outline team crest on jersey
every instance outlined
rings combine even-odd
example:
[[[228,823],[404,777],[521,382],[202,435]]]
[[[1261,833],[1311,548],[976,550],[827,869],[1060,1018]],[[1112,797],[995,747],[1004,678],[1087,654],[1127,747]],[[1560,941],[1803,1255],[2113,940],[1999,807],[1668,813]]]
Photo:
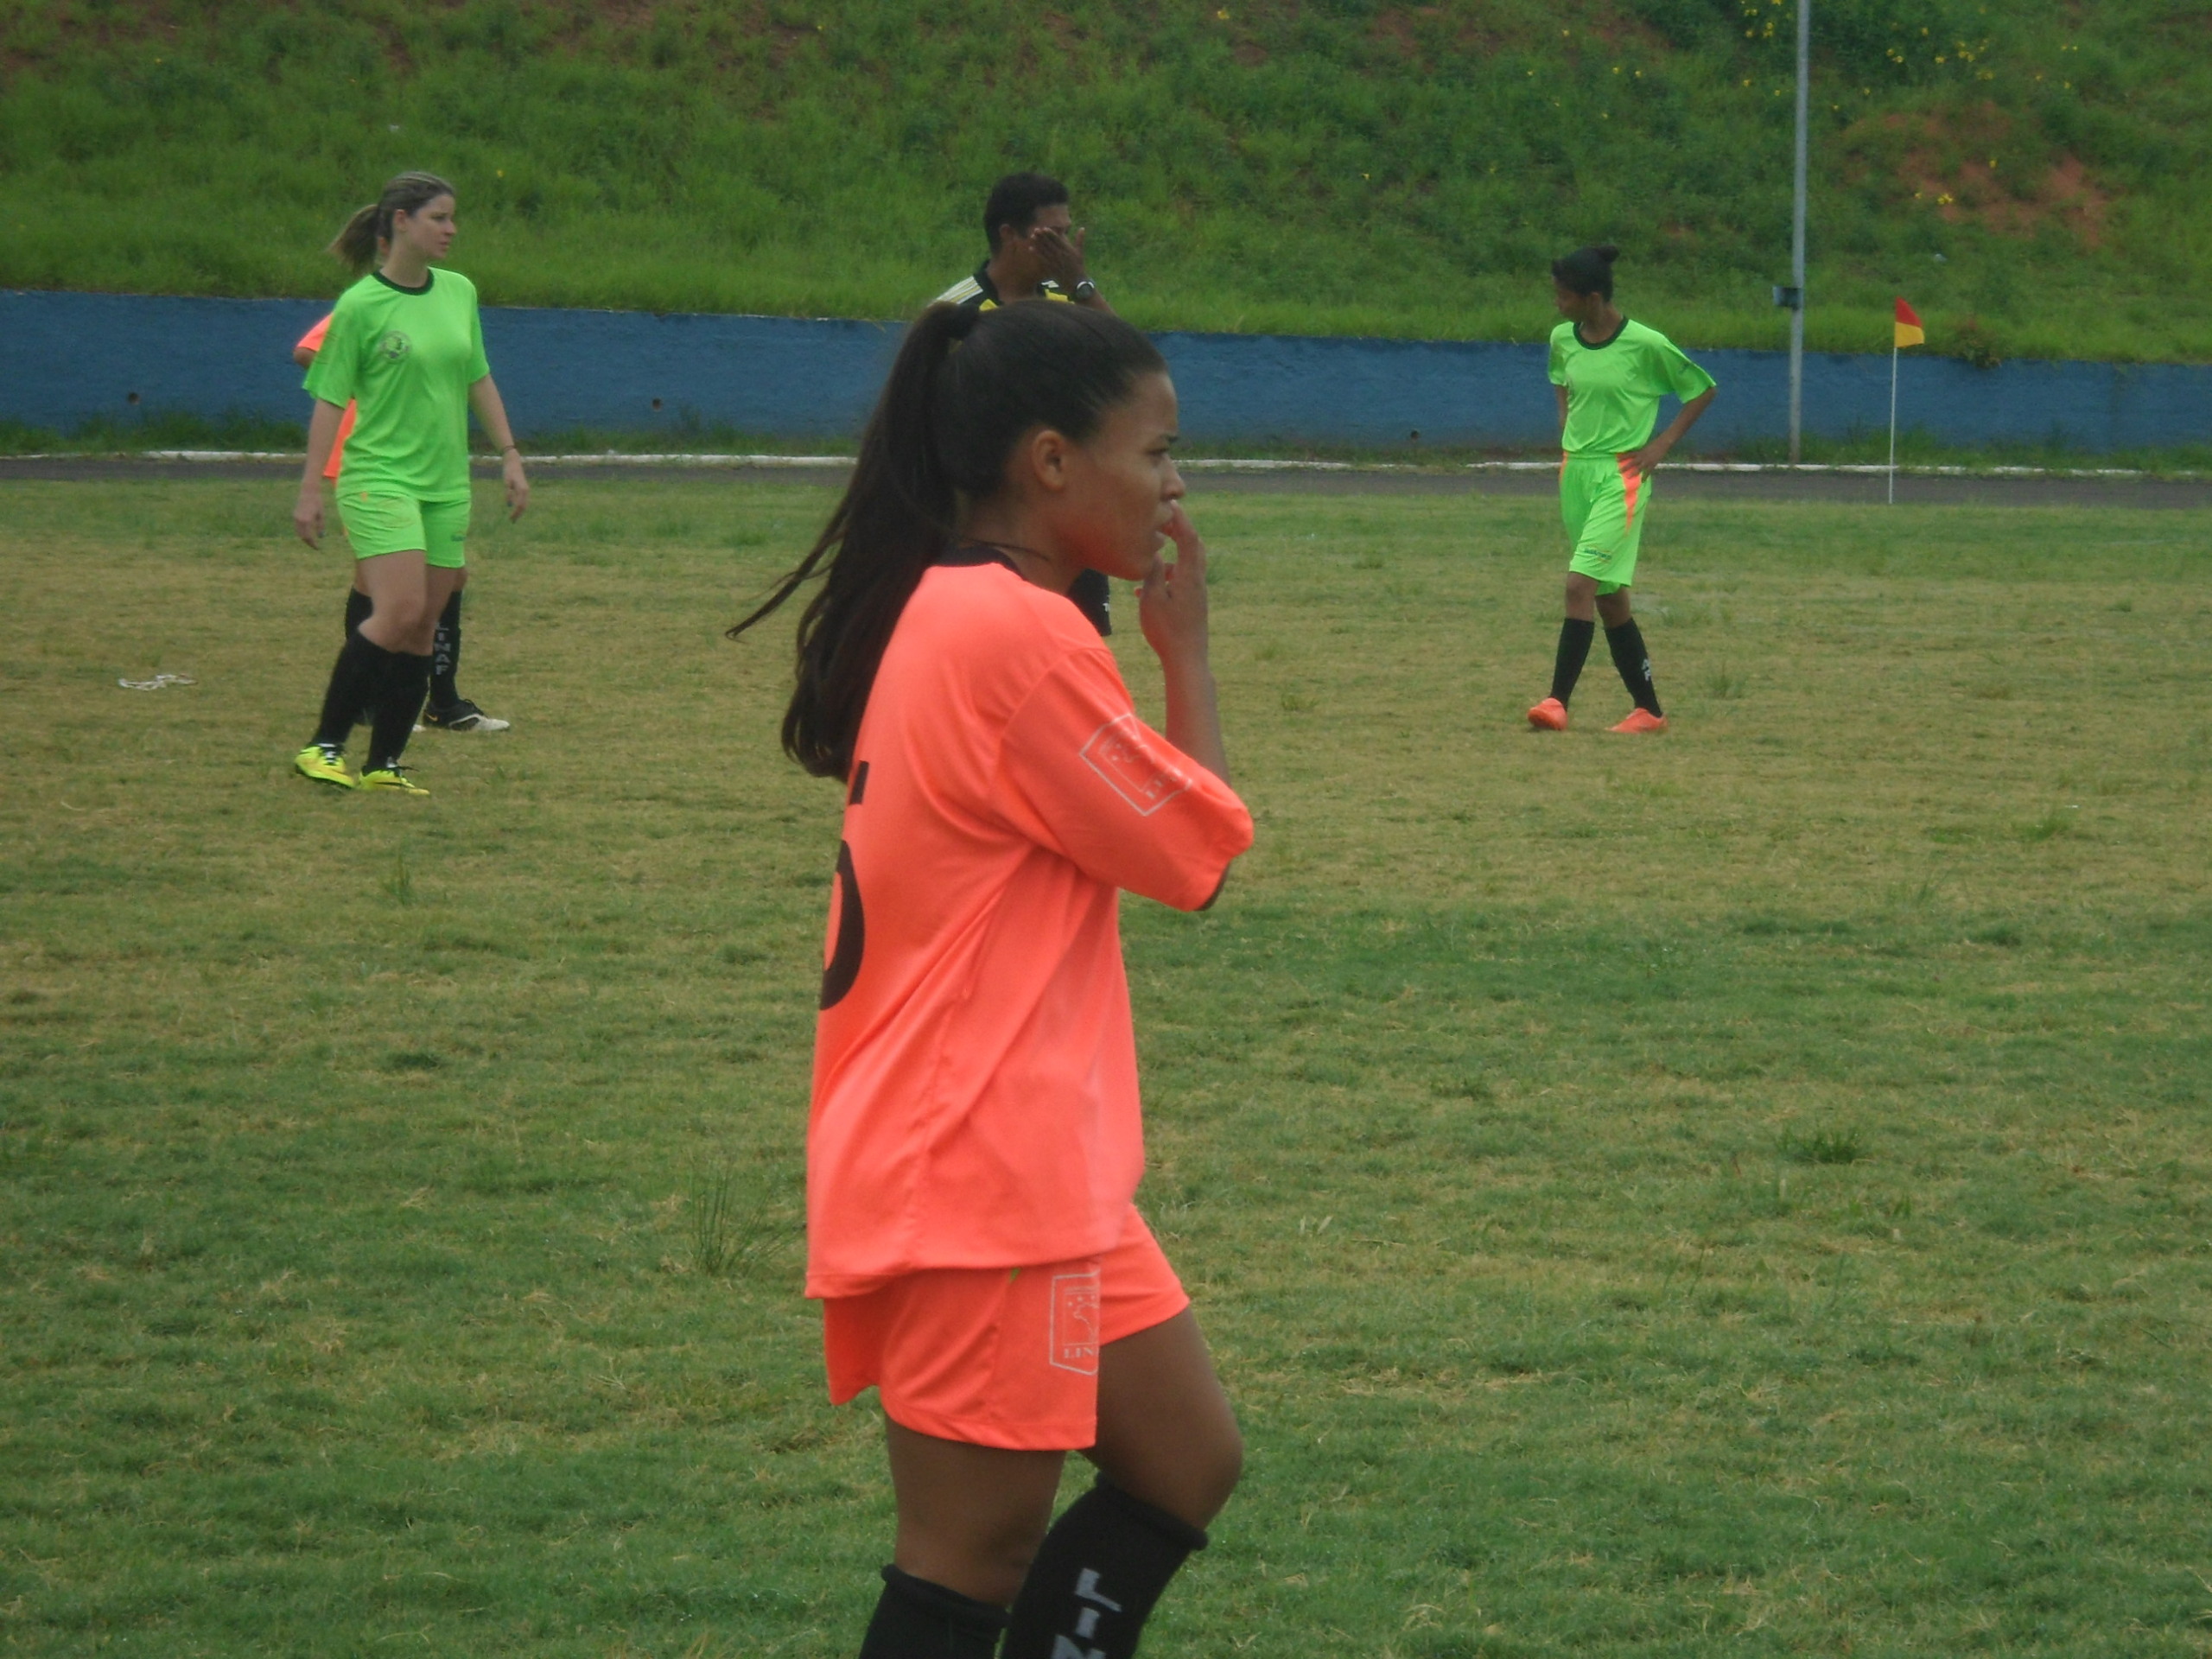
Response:
[[[397,362],[405,358],[411,349],[411,339],[406,333],[393,329],[385,334],[379,341],[377,347],[378,353],[387,360]]]
[[[1186,774],[1153,751],[1147,733],[1134,714],[1126,714],[1100,727],[1084,745],[1080,755],[1140,816],[1149,816],[1192,785]]]
[[[1053,1367],[1095,1376],[1098,1368],[1101,1274],[1095,1270],[1086,1273],[1056,1274],[1052,1279],[1049,1362]]]

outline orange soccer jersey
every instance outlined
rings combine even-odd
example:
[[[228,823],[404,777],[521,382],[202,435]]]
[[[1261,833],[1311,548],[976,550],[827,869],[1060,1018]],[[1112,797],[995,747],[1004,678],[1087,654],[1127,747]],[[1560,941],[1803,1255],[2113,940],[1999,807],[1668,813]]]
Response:
[[[344,447],[355,425],[358,406],[350,400],[345,407],[332,449],[324,469],[325,478],[335,480],[340,474]],[[327,315],[320,321],[297,342],[295,350],[320,353],[330,326],[331,316]]]
[[[925,573],[886,648],[857,739],[829,931],[809,1134],[809,1296],[852,1296],[921,1269],[1028,1265],[1106,1255],[1121,1240],[1143,1159],[1134,1037],[1117,922],[1121,887],[1185,910],[1204,906],[1253,836],[1249,815],[1230,787],[1139,721],[1110,652],[1075,607],[988,554],[964,551]]]

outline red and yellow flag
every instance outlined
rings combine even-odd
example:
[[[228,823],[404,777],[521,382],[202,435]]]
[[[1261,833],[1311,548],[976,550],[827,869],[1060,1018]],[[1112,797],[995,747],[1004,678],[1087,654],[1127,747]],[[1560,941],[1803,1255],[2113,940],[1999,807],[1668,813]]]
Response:
[[[1894,344],[1896,347],[1916,346],[1924,343],[1925,334],[1921,320],[1903,297],[1899,296],[1895,301]]]

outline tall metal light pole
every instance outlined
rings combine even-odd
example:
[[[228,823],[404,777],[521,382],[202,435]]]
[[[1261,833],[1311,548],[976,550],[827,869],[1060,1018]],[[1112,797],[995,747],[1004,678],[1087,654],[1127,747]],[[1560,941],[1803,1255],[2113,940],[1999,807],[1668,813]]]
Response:
[[[1789,452],[1790,465],[1798,465],[1802,457],[1802,408],[1804,321],[1810,27],[1812,0],[1798,0],[1792,243],[1790,289]]]

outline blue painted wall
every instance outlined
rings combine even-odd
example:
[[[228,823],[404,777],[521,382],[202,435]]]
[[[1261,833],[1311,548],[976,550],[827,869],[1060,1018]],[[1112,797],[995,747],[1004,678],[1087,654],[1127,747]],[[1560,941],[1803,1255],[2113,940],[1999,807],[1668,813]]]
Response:
[[[694,422],[798,437],[851,435],[863,420],[897,345],[895,323],[490,307],[483,315],[488,353],[518,430],[525,436],[581,429],[682,433]],[[1416,431],[1423,442],[1544,446],[1554,438],[1554,406],[1541,346],[1166,333],[1157,338],[1176,375],[1186,434],[1201,439],[1402,444]],[[304,419],[306,404],[289,349],[326,308],[320,302],[219,300],[0,291],[0,418],[67,431],[92,418],[176,412]],[[2212,441],[2212,367],[2014,361],[1986,372],[1950,359],[1907,353],[1903,365],[1900,423],[1954,443],[2057,440],[2088,452]],[[1786,431],[1786,355],[1718,349],[1694,353],[1720,381],[1720,395],[1695,435],[1707,448]],[[1805,362],[1807,429],[1833,437],[1886,427],[1890,362],[1885,355],[1811,354]]]

